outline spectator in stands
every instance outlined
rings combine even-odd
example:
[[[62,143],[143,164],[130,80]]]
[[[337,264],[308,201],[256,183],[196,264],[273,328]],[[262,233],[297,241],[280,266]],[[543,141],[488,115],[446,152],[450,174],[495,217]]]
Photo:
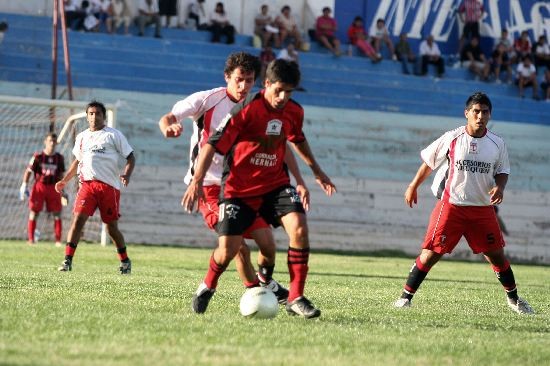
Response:
[[[544,98],[546,102],[550,102],[550,69],[547,69],[544,74],[541,85],[541,88],[543,92],[543,98]]]
[[[550,48],[548,44],[547,39],[545,35],[540,35],[538,40],[534,47],[535,67],[543,67],[550,68]]]
[[[508,56],[506,45],[503,43],[499,43],[495,49],[492,54],[491,60],[491,64],[495,77],[495,82],[499,84],[501,83],[500,77],[500,73],[501,69],[505,68],[507,73],[507,83],[511,84],[512,76],[512,66],[511,61]]]
[[[110,30],[109,28],[111,23],[110,19],[110,15],[109,11],[111,3],[111,0],[90,0],[90,11],[95,17],[98,21],[96,26],[92,30],[96,32],[99,31],[102,24],[104,24],[110,34]]]
[[[537,100],[540,99],[538,95],[538,86],[537,75],[535,67],[532,63],[530,56],[527,55],[522,57],[522,62],[519,63],[517,67],[517,78],[516,83],[519,88],[519,94],[520,98],[524,98],[524,88],[532,85],[533,91],[533,99]]]
[[[487,81],[489,76],[490,69],[490,65],[488,61],[482,51],[477,37],[472,37],[471,41],[463,48],[461,59],[464,67],[466,67],[473,73],[483,81]]]
[[[161,18],[166,16],[166,20],[165,25],[167,28],[171,26],[171,19],[172,17],[176,17],[178,13],[177,6],[178,8],[178,0],[159,0],[159,14]]]
[[[262,50],[259,57],[261,62],[261,67],[260,76],[258,79],[259,83],[262,88],[265,79],[265,75],[267,68],[268,64],[272,61],[276,59],[276,57],[272,49],[269,45],[266,45]]]
[[[459,40],[459,48],[458,53],[461,54],[462,53],[465,41],[471,41],[472,38],[480,39],[479,24],[484,12],[483,1],[477,0],[463,0],[459,7],[458,12],[460,20],[464,24],[462,34]]]
[[[336,56],[341,56],[340,44],[340,40],[336,37],[335,33],[337,29],[337,23],[335,19],[331,15],[331,11],[330,7],[324,7],[322,11],[323,15],[318,17],[316,21],[316,37],[318,42],[323,46],[332,52]]]
[[[131,21],[131,11],[129,6],[127,0],[112,0],[110,8],[110,12],[111,16],[109,19],[110,24],[108,27],[111,33],[116,33],[118,28],[122,25],[124,25],[124,34],[127,35],[129,34],[129,28]]]
[[[434,41],[433,35],[429,35],[425,40],[421,42],[419,49],[419,54],[421,58],[421,75],[426,75],[428,70],[428,64],[436,65],[437,69],[437,77],[440,78],[444,73],[444,61],[441,55],[438,45]]]
[[[407,37],[407,33],[402,33],[400,36],[400,40],[396,46],[395,51],[397,58],[402,64],[402,70],[404,74],[410,74],[408,66],[409,62],[414,64],[416,62],[416,58],[408,41]]]
[[[90,32],[97,31],[97,27],[99,24],[99,20],[94,14],[96,10],[96,6],[94,2],[90,3],[90,0],[83,0],[81,4],[81,10],[85,13],[85,17],[83,22],[83,26],[84,30]]]
[[[73,30],[79,30],[83,29],[83,25],[86,14],[82,8],[78,6],[76,0],[64,0],[65,15],[65,19],[67,27]]]
[[[519,60],[523,60],[524,56],[531,55],[532,49],[531,41],[530,41],[528,32],[526,31],[522,31],[520,37],[515,40],[514,45],[514,49],[516,53]]]
[[[263,4],[260,9],[260,13],[257,14],[255,18],[255,25],[254,34],[260,38],[262,47],[267,47],[270,43],[274,41],[275,47],[280,47],[279,43],[278,45],[279,39],[277,35],[279,32],[278,28],[274,26],[274,20],[269,13],[269,9],[268,5]],[[263,77],[262,80],[263,83]]]
[[[512,64],[516,64],[516,53],[514,49],[512,37],[509,34],[508,30],[504,27],[501,32],[501,36],[495,41],[494,50],[501,44],[504,45],[508,56],[508,58]]]
[[[379,18],[377,20],[374,34],[372,36],[372,41],[375,51],[380,55],[380,49],[382,40],[386,45],[390,54],[390,58],[397,61],[397,58],[394,51],[394,47],[385,23],[384,19]]]
[[[230,23],[225,13],[224,6],[222,2],[217,2],[214,12],[211,13],[210,18],[210,29],[212,33],[212,42],[216,43],[220,42],[221,35],[226,35],[226,44],[233,44],[234,40],[235,28]]]
[[[295,48],[300,49],[302,42],[302,38],[296,21],[293,15],[291,15],[291,10],[290,6],[286,5],[281,8],[281,14],[276,17],[275,23],[279,29],[279,40],[278,45],[283,46],[285,42],[289,37],[293,38]]]
[[[348,29],[347,35],[348,33],[349,42],[354,45],[364,53],[368,57],[375,63],[379,62],[383,59],[380,54],[376,52],[369,41],[367,32],[364,28],[363,18],[357,15]]]
[[[139,14],[137,17],[137,22],[139,29],[139,36],[144,36],[145,27],[154,24],[155,26],[155,38],[161,38],[161,23],[159,13],[158,3],[157,0],[140,0],[138,7]]]
[[[194,28],[198,30],[207,30],[208,28],[207,19],[204,7],[205,0],[197,0],[191,2],[188,7],[188,19],[189,19],[195,22]],[[190,27],[193,28],[193,26]]]
[[[5,33],[8,29],[8,23],[4,21],[3,21],[1,22],[0,23],[0,44],[2,43],[5,35]]]

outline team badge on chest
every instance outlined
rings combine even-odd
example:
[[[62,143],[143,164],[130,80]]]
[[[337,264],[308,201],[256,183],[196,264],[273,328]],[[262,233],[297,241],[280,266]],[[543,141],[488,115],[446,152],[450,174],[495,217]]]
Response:
[[[469,154],[478,154],[478,146],[477,141],[471,141],[469,147]]]
[[[279,135],[281,134],[282,124],[283,124],[282,121],[276,119],[269,121],[267,124],[266,135]]]

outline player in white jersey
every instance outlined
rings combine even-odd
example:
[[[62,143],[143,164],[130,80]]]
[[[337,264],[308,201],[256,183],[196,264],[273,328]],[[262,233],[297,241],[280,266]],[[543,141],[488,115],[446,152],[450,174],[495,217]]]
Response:
[[[88,218],[99,208],[102,220],[107,226],[107,231],[117,249],[118,256],[121,262],[119,268],[121,274],[131,274],[131,262],[128,257],[124,238],[118,227],[120,194],[121,185],[128,186],[135,164],[135,158],[132,148],[123,134],[119,131],[105,125],[106,110],[104,105],[96,101],[92,101],[86,108],[87,118],[90,128],[77,135],[73,152],[75,158],[65,176],[54,187],[59,193],[71,179],[78,174],[80,188],[75,199],[73,220],[68,235],[65,251],[65,258],[58,270],[63,271],[72,271],[72,260],[80,238],[80,234]]]
[[[401,297],[394,304],[395,308],[410,307],[413,296],[430,270],[444,254],[452,252],[463,235],[475,254],[482,253],[493,269],[506,292],[508,304],[515,312],[529,314],[534,312],[527,302],[518,296],[514,275],[509,262],[504,253],[504,240],[493,205],[499,205],[502,201],[510,170],[506,146],[502,138],[487,130],[487,124],[491,117],[492,105],[487,95],[477,92],[467,99],[464,112],[467,121],[467,125],[447,132],[421,152],[423,162],[405,193],[405,203],[412,208],[417,202],[417,189],[433,170],[438,169],[432,185],[432,191],[438,200],[432,213],[420,254],[411,269]]]

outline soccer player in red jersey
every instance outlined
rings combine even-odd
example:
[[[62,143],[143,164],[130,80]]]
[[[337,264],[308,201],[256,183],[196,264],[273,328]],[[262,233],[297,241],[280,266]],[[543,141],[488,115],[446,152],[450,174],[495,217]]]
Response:
[[[35,234],[38,215],[42,211],[45,202],[47,212],[51,212],[54,218],[54,233],[56,246],[61,246],[62,224],[61,216],[62,204],[62,198],[61,193],[56,192],[54,186],[61,178],[65,170],[64,157],[59,153],[55,152],[55,148],[57,144],[57,135],[54,133],[48,133],[44,141],[44,149],[40,152],[34,153],[23,175],[23,180],[20,189],[20,198],[22,201],[29,197],[28,242],[31,245],[35,243]],[[34,183],[29,196],[28,184],[32,174],[34,177]]]
[[[421,252],[410,271],[401,296],[393,305],[398,308],[411,307],[412,298],[432,267],[447,253],[451,253],[463,235],[475,254],[482,253],[493,269],[506,292],[508,304],[517,313],[534,313],[528,302],[518,296],[513,271],[503,249],[505,244],[494,207],[502,202],[505,188],[510,170],[507,149],[503,139],[487,129],[487,124],[491,118],[492,104],[487,95],[477,92],[467,99],[464,112],[467,121],[466,125],[447,132],[423,150],[421,154],[423,162],[404,195],[405,202],[410,207],[417,203],[417,189],[433,170],[438,169],[431,188],[438,200],[431,215]]]
[[[159,122],[159,127],[165,137],[170,138],[179,137],[183,130],[182,121],[189,117],[193,119],[193,131],[191,135],[189,168],[184,179],[185,183],[189,184],[193,178],[197,157],[201,149],[236,104],[247,96],[260,72],[261,61],[256,56],[243,52],[237,52],[228,56],[224,70],[224,75],[227,85],[209,90],[197,92],[178,102],[174,105],[171,112],[163,116]],[[252,238],[258,241],[258,246],[263,248],[259,255],[259,272],[257,276],[250,260],[250,251],[244,240],[237,256],[235,257],[237,270],[245,286],[249,288],[261,285],[271,289],[275,294],[281,304],[285,304],[289,292],[272,278],[275,261],[275,242],[268,224],[260,216],[244,235],[245,238]],[[199,209],[208,228],[215,230],[219,219],[219,209],[218,204],[223,168],[223,156],[216,155],[208,170],[203,187],[205,201],[199,201]],[[286,163],[297,182],[297,188],[306,207],[309,203],[309,193],[301,176],[292,152],[288,151]],[[205,287],[212,288],[217,287],[206,280]],[[270,257],[263,256],[267,252]]]
[[[80,234],[88,218],[99,208],[102,221],[106,224],[108,233],[117,248],[118,257],[121,262],[119,268],[120,274],[131,274],[131,262],[127,254],[126,246],[124,238],[118,227],[120,194],[121,185],[128,186],[135,164],[135,158],[132,148],[123,134],[119,131],[105,125],[106,109],[104,105],[95,100],[87,105],[86,111],[89,128],[77,135],[74,147],[72,151],[75,158],[64,177],[54,187],[59,193],[73,177],[78,174],[80,185],[75,201],[73,212],[73,218],[69,232],[65,249],[65,258],[58,269],[60,271],[71,271],[73,258],[80,238]],[[119,169],[124,166],[121,175]]]
[[[284,60],[275,60],[268,65],[264,90],[248,97],[236,106],[224,120],[215,134],[211,136],[200,152],[194,175],[182,200],[182,204],[186,210],[193,211],[196,202],[204,199],[203,184],[208,169],[216,152],[225,155],[220,198],[220,208],[218,228],[219,244],[214,251],[206,277],[219,278],[239,249],[243,234],[259,216],[272,225],[282,225],[289,236],[288,263],[290,278],[290,288],[286,309],[289,314],[312,318],[320,316],[320,312],[303,294],[308,271],[309,243],[307,221],[300,197],[295,188],[290,185],[290,180],[284,161],[288,141],[312,170],[317,181],[328,195],[332,195],[337,189],[317,163],[302,130],[303,122],[303,110],[301,106],[289,98],[301,79],[297,63]],[[206,287],[202,283],[193,297],[193,309],[197,312],[204,312],[215,289]]]

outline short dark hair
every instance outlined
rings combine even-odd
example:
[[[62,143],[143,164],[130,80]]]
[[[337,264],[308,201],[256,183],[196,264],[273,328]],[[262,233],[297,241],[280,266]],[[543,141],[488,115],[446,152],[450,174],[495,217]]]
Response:
[[[244,73],[254,72],[254,76],[255,80],[260,74],[261,68],[261,62],[258,57],[248,53],[244,52],[236,52],[229,55],[226,61],[224,71],[225,75],[230,75],[235,69],[240,68]]]
[[[331,12],[331,8],[329,7],[324,7],[322,10],[323,14],[325,11]]]
[[[294,86],[298,86],[300,81],[301,75],[298,64],[293,61],[289,61],[282,59],[276,59],[269,63],[266,72],[266,78],[272,83],[280,82]]]
[[[86,110],[86,114],[88,111],[88,109],[93,107],[101,109],[102,112],[104,117],[106,116],[106,109],[103,103],[100,102],[95,100],[93,100],[87,105]]]
[[[56,133],[52,132],[50,132],[46,134],[45,138],[46,140],[49,136],[50,137],[57,142],[57,137],[58,137]]]
[[[3,21],[1,22],[0,23],[0,32],[4,32],[8,30],[8,23],[4,21]]]
[[[485,93],[481,92],[476,92],[470,96],[467,100],[465,104],[465,109],[468,110],[475,104],[479,104],[488,106],[490,112],[492,112],[492,104],[489,98]]]
[[[281,8],[281,13],[285,11],[286,10],[290,10],[290,6],[286,5]]]

